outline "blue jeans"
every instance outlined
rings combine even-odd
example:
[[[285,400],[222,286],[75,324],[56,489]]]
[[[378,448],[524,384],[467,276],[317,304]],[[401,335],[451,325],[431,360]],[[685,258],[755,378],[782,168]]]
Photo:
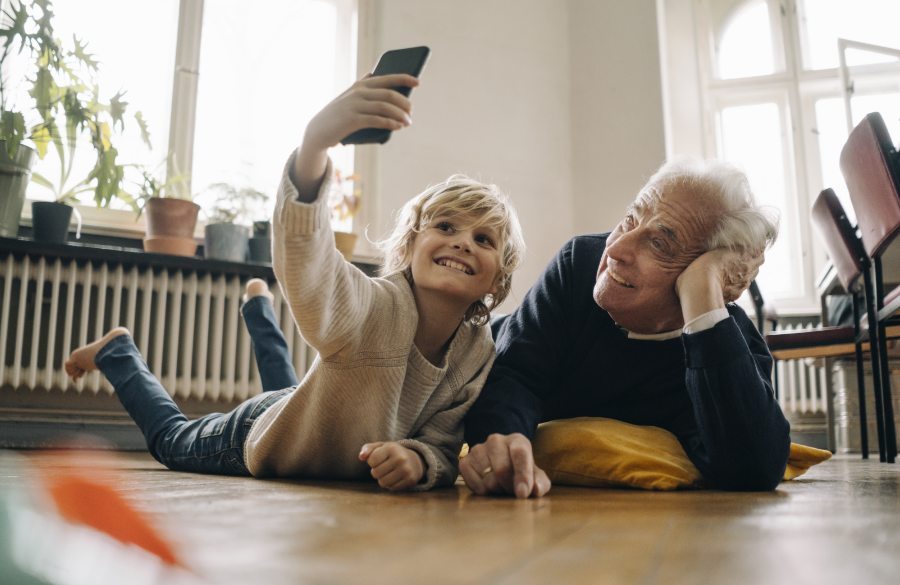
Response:
[[[273,308],[267,297],[259,296],[250,299],[240,308],[253,344],[262,386],[264,392],[284,389],[298,384],[297,376],[292,364],[290,352],[286,341],[281,331]]]
[[[242,309],[254,344],[264,389],[263,393],[244,402],[228,414],[213,413],[191,421],[183,415],[167,392],[149,370],[130,335],[121,335],[112,340],[98,352],[94,362],[113,386],[122,404],[144,435],[150,452],[156,460],[172,470],[217,474],[247,476],[251,475],[244,462],[244,443],[255,420],[277,401],[295,390],[296,380],[286,343],[279,329],[270,302],[264,297],[253,297]],[[272,384],[286,384],[277,387],[283,389],[276,391]]]

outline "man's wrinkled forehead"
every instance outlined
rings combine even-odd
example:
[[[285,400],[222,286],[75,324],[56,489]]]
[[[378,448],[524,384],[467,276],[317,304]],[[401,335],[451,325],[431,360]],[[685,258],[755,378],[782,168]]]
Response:
[[[714,228],[718,214],[711,209],[716,205],[705,197],[701,188],[698,192],[697,185],[688,185],[678,182],[648,183],[638,194],[635,200],[628,208],[628,212],[640,216],[661,214],[660,221],[655,225],[683,249],[692,248],[700,245]],[[685,208],[685,199],[691,202]]]

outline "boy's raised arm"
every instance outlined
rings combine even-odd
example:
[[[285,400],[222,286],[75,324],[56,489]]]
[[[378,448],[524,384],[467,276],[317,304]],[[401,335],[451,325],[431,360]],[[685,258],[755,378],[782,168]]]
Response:
[[[315,200],[326,171],[328,148],[335,146],[345,137],[358,130],[369,128],[385,129],[395,131],[410,125],[412,106],[410,100],[391,88],[399,86],[417,87],[419,80],[407,74],[397,74],[373,77],[369,74],[355,83],[321,110],[308,124],[299,153],[295,158],[291,179],[299,193],[298,199],[307,204]]]

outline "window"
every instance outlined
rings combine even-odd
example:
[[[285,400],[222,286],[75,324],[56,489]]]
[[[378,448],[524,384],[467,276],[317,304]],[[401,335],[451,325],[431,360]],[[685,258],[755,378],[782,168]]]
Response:
[[[779,208],[782,220],[780,236],[760,271],[758,281],[765,298],[775,300],[781,313],[819,312],[814,283],[825,262],[824,248],[810,227],[809,210],[817,194],[826,187],[833,188],[852,217],[852,210],[839,167],[839,154],[848,134],[838,39],[857,42],[845,50],[852,124],[873,110],[881,113],[894,140],[900,139],[900,50],[894,24],[900,20],[900,3],[895,0],[700,0],[697,22],[697,42],[701,57],[701,78],[706,122],[705,149],[707,156],[719,156],[743,166],[760,201]],[[859,43],[883,46],[886,50],[863,47]]]
[[[201,3],[190,0],[161,0],[150,3],[126,3],[109,0],[54,2],[54,25],[59,38],[70,39],[74,31],[88,43],[88,50],[101,61],[99,78],[104,98],[124,89],[128,108],[124,133],[115,141],[122,162],[143,164],[158,169],[159,179],[165,178],[168,152],[177,163],[167,171],[189,174],[191,191],[203,209],[212,203],[210,194],[204,192],[210,183],[229,183],[239,188],[250,187],[270,196],[268,208],[259,210],[260,218],[271,215],[275,192],[287,156],[301,142],[305,125],[318,110],[356,78],[356,0],[267,0],[257,3],[223,0]],[[337,147],[331,156],[345,175],[353,172],[353,147]],[[60,164],[53,151],[33,169],[51,179],[59,176]],[[140,110],[150,129],[153,151],[144,146],[132,114]],[[90,171],[93,152],[88,143],[71,176],[84,177]],[[32,182],[27,193],[30,199],[51,199],[50,191]],[[92,205],[92,193],[85,193],[80,200]],[[113,207],[126,208],[123,202],[114,200]],[[122,22],[141,23],[137,26],[122,26]]]
[[[102,101],[107,101],[122,89],[125,93],[122,99],[127,103],[124,130],[113,142],[119,152],[119,161],[156,167],[165,156],[168,142],[170,107],[172,92],[172,65],[174,61],[178,13],[178,0],[169,0],[129,5],[129,20],[142,23],[140,27],[122,26],[121,3],[114,0],[85,0],[78,2],[57,2],[53,3],[55,35],[71,49],[73,35],[87,45],[86,51],[101,63],[98,83]],[[76,148],[73,166],[67,186],[73,186],[89,174],[96,157],[88,137],[83,135]],[[44,159],[36,162],[32,170],[58,185],[62,170],[56,151],[51,147]],[[133,116],[139,110],[148,124],[153,152],[145,145]],[[27,193],[29,199],[53,199],[52,191],[36,183],[30,183]],[[29,84],[18,84],[17,104],[30,104]],[[92,204],[93,193],[89,192],[79,197],[83,202]],[[118,200],[113,200],[117,208],[124,209],[128,206]],[[24,76],[18,71],[18,79]]]

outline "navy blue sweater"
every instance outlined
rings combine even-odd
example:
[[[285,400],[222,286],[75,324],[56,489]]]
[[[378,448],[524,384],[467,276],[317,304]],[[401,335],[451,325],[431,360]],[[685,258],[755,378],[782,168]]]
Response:
[[[578,236],[569,241],[550,262],[518,308],[495,333],[498,356],[484,388],[466,418],[466,440],[471,446],[485,441],[491,433],[521,433],[531,439],[539,422],[577,417],[605,417],[639,425],[651,425],[671,431],[679,440],[689,457],[714,488],[733,490],[774,490],[783,476],[790,448],[789,425],[775,399],[769,375],[774,363],[762,337],[742,309],[729,304],[730,317],[707,330],[664,341],[630,339],[593,300],[595,277],[608,234]]]

